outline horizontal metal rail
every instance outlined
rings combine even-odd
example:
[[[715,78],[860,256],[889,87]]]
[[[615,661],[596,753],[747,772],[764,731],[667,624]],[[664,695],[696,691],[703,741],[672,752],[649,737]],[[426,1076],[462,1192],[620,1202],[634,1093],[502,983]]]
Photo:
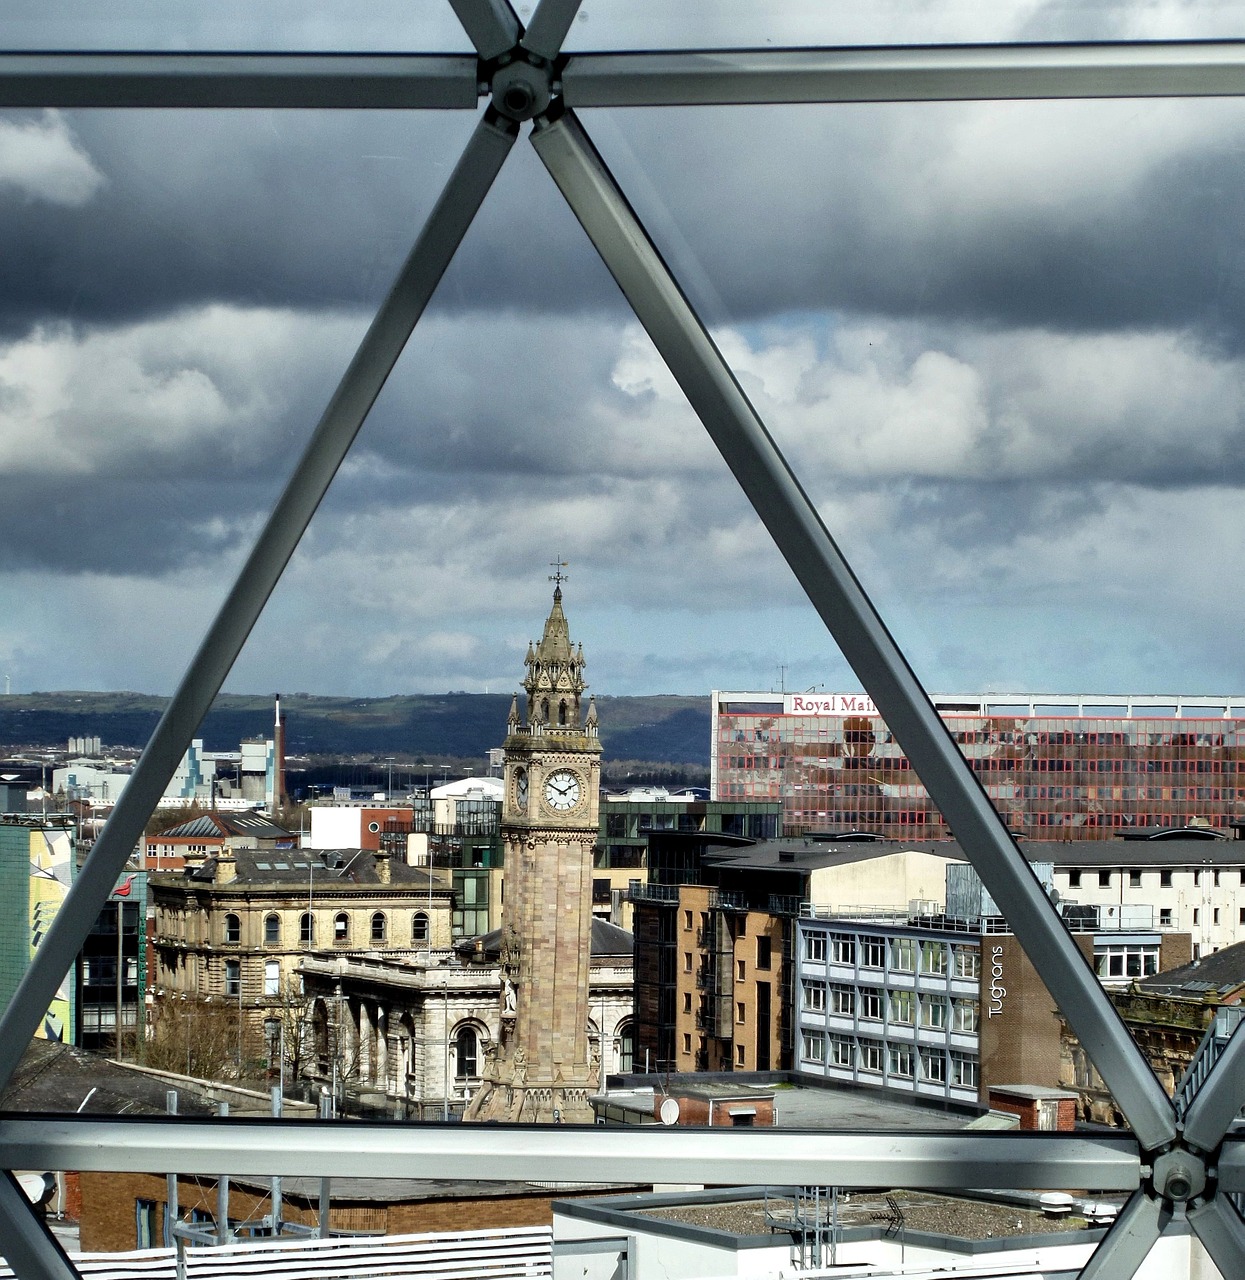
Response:
[[[570,56],[561,74],[562,94],[569,106],[655,106],[768,103],[1093,98],[1171,96],[1234,96],[1245,94],[1245,41],[1211,41],[1132,44],[993,45],[688,51],[661,53],[583,53]],[[471,54],[169,52],[165,53],[77,53],[13,52],[0,54],[0,107],[249,107],[379,109],[473,109],[481,92],[477,58]]]
[[[810,1184],[958,1189],[976,1187],[1137,1189],[1141,1177],[1136,1141],[1129,1135],[1097,1135],[936,1132],[861,1133],[774,1129],[706,1129],[653,1127],[420,1125],[180,1118],[111,1118],[44,1116],[0,1119],[0,1167],[106,1171],[115,1170],[210,1177],[285,1176],[388,1177],[612,1183],[703,1182],[709,1168],[715,1181],[733,1185]]]
[[[480,99],[475,55],[417,54],[73,53],[30,53],[0,53],[0,108],[22,107],[408,109],[475,109]]]
[[[870,48],[728,49],[676,52],[581,53],[570,56],[561,75],[564,101],[571,107],[962,100],[1233,96],[1245,94],[1245,42],[1237,41],[1015,45],[956,45]]]

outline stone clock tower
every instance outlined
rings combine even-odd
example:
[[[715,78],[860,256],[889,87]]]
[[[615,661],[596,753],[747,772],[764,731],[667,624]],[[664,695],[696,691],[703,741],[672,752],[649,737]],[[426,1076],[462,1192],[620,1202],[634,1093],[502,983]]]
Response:
[[[582,648],[572,646],[562,604],[562,564],[557,565],[553,603],[540,643],[527,651],[526,722],[521,721],[518,696],[512,705],[505,744],[505,795],[501,827],[505,850],[505,896],[502,937],[501,1035],[465,1119],[487,1121],[593,1123],[588,1097],[598,1086],[598,1069],[588,1037],[592,850],[598,835],[600,747],[594,702],[582,709],[584,658]]]

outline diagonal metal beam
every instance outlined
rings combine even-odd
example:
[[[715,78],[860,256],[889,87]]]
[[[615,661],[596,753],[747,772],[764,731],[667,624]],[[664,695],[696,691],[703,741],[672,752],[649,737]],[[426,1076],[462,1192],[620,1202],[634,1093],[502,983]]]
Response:
[[[563,98],[570,107],[847,102],[1147,97],[1158,96],[1233,96],[1245,94],[1245,42],[1239,41],[1171,42],[1029,45],[961,45],[872,48],[807,48],[657,52],[582,53],[570,56],[562,73]]]
[[[472,55],[402,54],[93,53],[32,53],[0,53],[0,107],[278,108],[347,109],[475,109],[478,105],[477,61]]]
[[[581,4],[581,0],[541,0],[524,34],[521,42],[524,48],[550,62],[557,57]]]
[[[477,1180],[526,1179],[538,1167],[552,1181],[704,1181],[705,1170],[712,1167],[714,1180],[734,1185],[823,1183],[844,1186],[895,1186],[954,1189],[985,1186],[1037,1188],[1090,1186],[1111,1191],[1134,1191],[1140,1184],[1140,1166],[1135,1139],[1125,1134],[1084,1135],[1001,1132],[839,1132],[762,1129],[428,1124],[298,1121],[11,1115],[0,1118],[0,1166],[185,1173],[190,1176],[458,1177]]]
[[[219,690],[462,239],[514,143],[518,128],[489,109],[477,126],[390,291],[364,337],[252,551],[218,613],[0,1021],[0,1088],[7,1083],[59,984],[80,949],[197,728]]]
[[[0,1170],[0,1253],[14,1273],[24,1280],[78,1280],[79,1274],[45,1224],[36,1218],[33,1209],[13,1175],[6,1170]],[[37,1161],[32,1167],[43,1168]]]
[[[1173,1215],[1139,1189],[1134,1192],[1105,1237],[1101,1240],[1079,1275],[1077,1280],[1129,1280],[1143,1264],[1154,1245],[1170,1223]]]
[[[1245,1130],[1236,1130],[1229,1134],[1225,1140],[1217,1158],[1217,1181],[1219,1191],[1245,1193]]]
[[[1223,1195],[1216,1195],[1213,1199],[1188,1212],[1188,1222],[1210,1255],[1223,1277],[1234,1280],[1245,1275],[1245,1223],[1231,1203]]]
[[[511,50],[517,45],[523,33],[523,27],[508,0],[448,0],[481,59],[490,61]]]
[[[553,122],[538,122],[532,137],[534,146],[783,555],[954,832],[1146,1149],[1176,1137],[1173,1107],[1044,892],[827,529],[572,111]]]
[[[1189,1105],[1184,1124],[1185,1142],[1209,1152],[1219,1145],[1226,1132],[1245,1104],[1245,1037],[1240,1034],[1241,1024],[1238,1025],[1207,1077]]]

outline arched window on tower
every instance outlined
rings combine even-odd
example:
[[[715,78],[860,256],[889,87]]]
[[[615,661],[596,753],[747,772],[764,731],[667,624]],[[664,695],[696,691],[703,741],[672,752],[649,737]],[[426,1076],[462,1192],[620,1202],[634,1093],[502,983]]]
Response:
[[[233,913],[227,913],[224,919],[224,940],[226,944],[239,944],[241,931],[240,917]]]
[[[334,943],[344,944],[349,942],[349,917],[347,913],[341,912],[334,917]]]
[[[560,726],[565,726],[567,723],[567,705],[564,699],[559,703],[559,716],[558,721]]]
[[[386,918],[384,912],[375,912],[371,918],[371,941],[374,943],[383,943],[386,939]]]
[[[429,937],[429,917],[422,912],[418,912],[413,916],[412,927],[412,939],[415,944],[426,943]]]
[[[280,941],[280,917],[272,912],[265,917],[264,926],[264,939],[265,945],[278,945]]]
[[[547,699],[542,699],[541,706],[541,721],[547,723],[549,718],[549,703]]]
[[[300,944],[304,946],[311,946],[314,942],[314,920],[311,912],[303,912],[300,918]]]

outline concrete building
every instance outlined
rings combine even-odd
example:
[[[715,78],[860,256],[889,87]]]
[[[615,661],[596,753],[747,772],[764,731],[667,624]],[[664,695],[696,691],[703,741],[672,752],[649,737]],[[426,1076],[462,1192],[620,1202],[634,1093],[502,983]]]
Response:
[[[1115,919],[1146,930],[1171,929],[1191,934],[1194,959],[1204,958],[1245,938],[1245,841],[1226,838],[1226,833],[1185,828],[1177,831],[1141,832],[1108,842],[1024,842],[1025,854],[1054,863],[1054,886],[1063,901],[1083,904],[1104,921]],[[1098,971],[1105,981],[1127,981],[1148,976],[1135,957],[1124,955]]]
[[[1197,819],[1221,830],[1245,813],[1245,789],[1238,789],[1237,774],[1245,769],[1245,696],[1001,694],[931,694],[932,700],[997,809],[1019,835],[1084,840],[1109,838],[1123,829],[1183,825]],[[712,696],[711,787],[715,799],[781,800],[786,831],[842,831],[857,827],[892,838],[923,839],[950,834],[909,761],[870,699],[862,693],[713,692]]]
[[[985,1101],[992,1083],[1061,1086],[1061,1026],[1053,1000],[956,842],[929,842],[917,847],[873,840],[837,841],[804,836],[758,843],[655,832],[651,838],[651,881],[633,888],[637,941],[636,986],[637,1056],[659,1070],[705,1071],[790,1069],[829,1080],[906,1092],[950,1102]],[[1151,916],[1065,902],[1059,904],[1083,954],[1106,983],[1126,981],[1115,970],[1154,973],[1186,962],[1192,956],[1190,935],[1172,926],[1156,927]],[[1048,861],[1031,864],[1053,898],[1057,898],[1055,864]],[[1025,842],[1029,854],[1049,853],[1049,845]]]
[[[986,1103],[994,1086],[1005,1084],[1058,1088],[1065,1084],[1063,1024],[1041,977],[1000,917],[860,918],[811,905],[797,923],[796,991],[800,1071],[820,1078],[907,1092],[948,1101]],[[1156,942],[1158,968],[1185,963],[1189,954],[1188,935],[1164,931]],[[1114,944],[1112,934],[1081,932],[1074,936],[1087,961]]]
[[[63,901],[73,879],[76,841],[75,823],[71,815],[0,814],[0,1010],[6,1007]],[[71,1040],[75,1023],[73,968],[66,974],[36,1034],[54,1040]]]
[[[805,837],[758,842],[706,834],[659,831],[650,834],[649,882],[634,884],[631,893],[637,942],[636,979],[637,1056],[661,1071],[782,1070],[795,1065],[795,1031],[792,1000],[797,959],[796,923],[804,903],[875,912],[930,914],[943,910],[948,860],[962,856],[958,847],[947,842],[911,849],[892,843],[813,840]]]
[[[340,1095],[351,1113],[432,1119],[459,1117],[482,1083],[484,1072],[506,1029],[506,987],[500,958],[501,932],[460,943],[452,952],[430,951],[411,956],[330,956],[322,952],[305,958],[300,968],[311,1013],[312,1050],[307,1056],[307,1075],[328,1083],[339,1082]],[[592,921],[587,1033],[603,1074],[631,1070],[634,1041],[632,1017],[632,936],[601,920]]]
[[[1170,1095],[1185,1094],[1190,1099],[1202,1082],[1245,1013],[1245,942],[1188,963],[1170,965],[1112,992],[1113,1003],[1137,1045],[1143,1050],[1161,1084]],[[1062,1084],[1077,1094],[1079,1115],[1086,1120],[1119,1126],[1124,1120],[1115,1102],[1081,1045],[1065,1024],[1063,1031]]]
[[[383,954],[408,957],[449,947],[452,892],[426,870],[392,862],[388,855],[355,850],[314,852],[239,848],[225,851],[181,872],[152,875],[148,882],[154,917],[151,941],[154,954],[153,988],[157,1003],[183,995],[236,1005],[254,1055],[256,1036],[265,1016],[282,1011],[297,996],[299,965],[316,949],[337,955]]]
[[[605,1280],[618,1275],[650,1280],[660,1277],[772,1278],[802,1274],[840,1274],[884,1280],[936,1280],[954,1274],[1036,1280],[1076,1276],[1089,1259],[1121,1204],[1069,1197],[1068,1209],[1056,1214],[1044,1210],[1038,1195],[944,1195],[900,1189],[845,1190],[756,1186],[584,1199],[554,1205],[555,1249],[564,1250],[562,1268],[555,1253],[554,1280]],[[1139,1280],[1218,1275],[1196,1237],[1175,1233],[1161,1241],[1135,1273]],[[576,1241],[595,1253],[572,1253]]]
[[[150,836],[144,836],[140,844],[140,865],[147,871],[158,872],[180,871],[188,865],[199,866],[210,858],[227,857],[238,850],[264,850],[279,856],[297,848],[298,837],[259,812],[225,812],[213,810],[167,828]]]

